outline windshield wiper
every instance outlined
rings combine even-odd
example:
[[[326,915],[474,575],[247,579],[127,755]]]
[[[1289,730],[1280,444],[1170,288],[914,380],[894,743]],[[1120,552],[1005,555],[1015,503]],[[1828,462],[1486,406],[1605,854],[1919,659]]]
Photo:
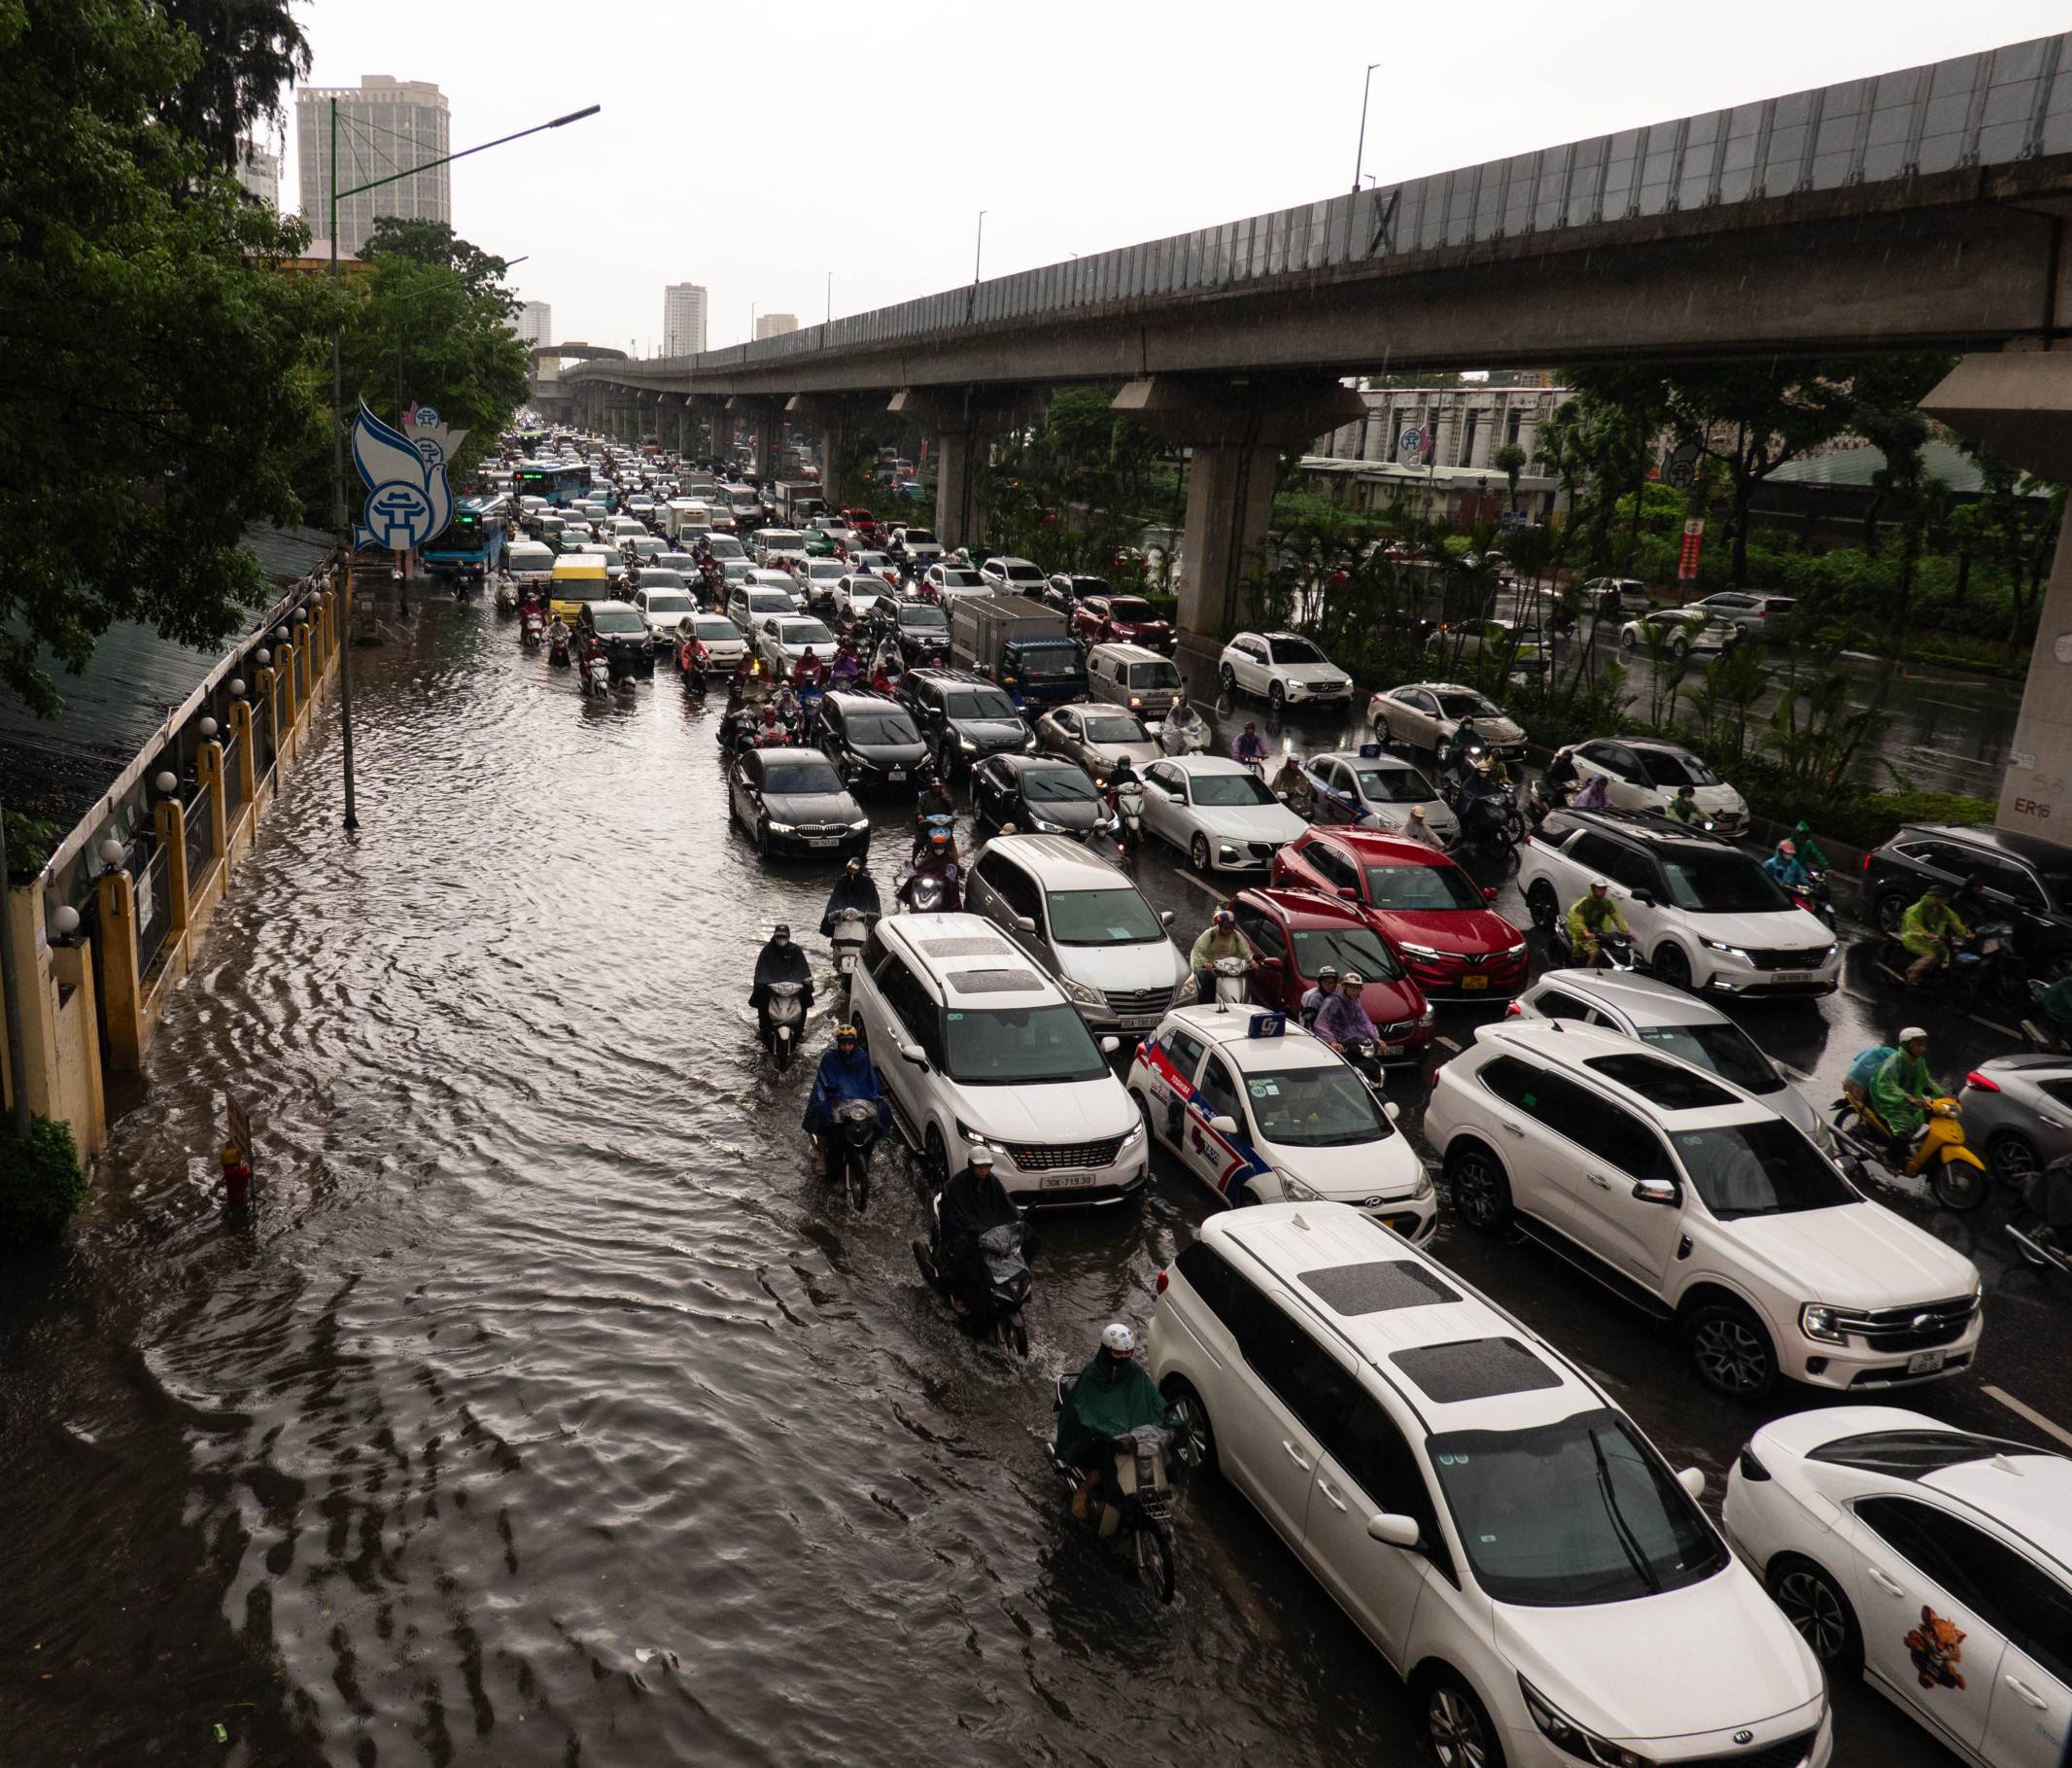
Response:
[[[1619,1508],[1613,1491],[1606,1461],[1596,1429],[1592,1428],[1587,1434],[1595,1458],[1599,1489],[1616,1536],[1634,1570],[1651,1593],[1659,1593],[1662,1585],[1647,1563]]]

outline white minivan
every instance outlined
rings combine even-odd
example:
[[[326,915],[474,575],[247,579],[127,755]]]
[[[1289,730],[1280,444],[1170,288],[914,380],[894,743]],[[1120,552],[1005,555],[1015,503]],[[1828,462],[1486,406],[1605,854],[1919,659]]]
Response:
[[[1431,1760],[1563,1768],[1572,1763],[1823,1768],[1833,1752],[1826,1688],[1814,1655],[1700,1509],[1701,1472],[1674,1470],[1602,1388],[1531,1330],[1388,1230],[1342,1203],[1264,1203],[1213,1216],[1158,1280],[1145,1362],[1183,1424],[1183,1459],[1221,1475],[1248,1499],[1408,1685]]]
[[[1149,1174],[1148,1149],[1138,1113],[1106,1060],[1117,1040],[1095,1041],[1076,1007],[996,928],[977,915],[933,913],[888,917],[874,925],[852,984],[850,1014],[873,1059],[902,1134],[918,1153],[931,1187],[967,1162],[972,1146],[982,1141],[996,1152],[996,1176],[1024,1204],[1107,1204],[1136,1194]]]
[[[543,587],[551,582],[556,554],[553,548],[541,541],[528,540],[513,540],[508,547],[507,568],[514,581],[521,587]]]
[[[1157,652],[1136,644],[1116,642],[1093,645],[1087,654],[1088,698],[1129,708],[1147,717],[1161,717],[1187,702],[1186,688],[1174,662]]]

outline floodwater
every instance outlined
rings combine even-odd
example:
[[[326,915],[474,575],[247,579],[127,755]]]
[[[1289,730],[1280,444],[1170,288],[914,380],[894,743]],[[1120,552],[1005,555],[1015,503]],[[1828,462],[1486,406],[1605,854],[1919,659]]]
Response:
[[[849,1217],[808,1173],[798,1123],[809,1071],[773,1076],[740,1016],[754,949],[777,918],[812,936],[828,877],[816,867],[765,868],[727,822],[712,717],[663,673],[625,703],[590,707],[486,608],[432,602],[400,641],[356,654],[360,833],[340,833],[336,701],[170,1011],[66,1254],[0,1268],[0,1762],[263,1764],[1363,1763],[1414,1760],[1408,1706],[1380,1660],[1242,1502],[1209,1484],[1181,1497],[1179,1602],[1162,1613],[1064,1521],[1047,1458],[1053,1376],[1082,1363],[1102,1322],[1147,1315],[1155,1275],[1202,1218],[1204,1196],[1162,1164],[1141,1203],[1045,1223],[1026,1367],[961,1340],[916,1277],[909,1248],[921,1217],[905,1157],[882,1148],[871,1215]],[[1754,1420],[1707,1403],[1645,1328],[1545,1262],[1441,1233],[1436,1249],[1603,1371],[1670,1451],[1719,1472]],[[252,1114],[261,1181],[249,1222],[228,1222],[209,1187],[225,1085]],[[1916,1732],[1862,1696],[1854,1762],[1929,1760]],[[1191,932],[1215,893],[1148,859],[1146,888]],[[905,807],[884,806],[875,865],[889,880]],[[2057,1410],[2044,1373],[1997,1374]],[[1424,1088],[1413,1074],[1391,1083],[1413,1111]]]

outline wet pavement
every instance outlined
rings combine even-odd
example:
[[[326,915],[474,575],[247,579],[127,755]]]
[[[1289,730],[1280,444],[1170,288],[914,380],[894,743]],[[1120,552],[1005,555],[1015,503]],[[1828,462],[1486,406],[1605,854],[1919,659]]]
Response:
[[[908,1249],[921,1219],[909,1162],[883,1150],[872,1214],[853,1219],[809,1175],[798,1119],[811,1069],[772,1076],[740,1014],[754,950],[774,919],[815,925],[829,872],[763,864],[727,821],[714,718],[663,673],[626,701],[588,706],[487,607],[432,602],[405,641],[356,654],[360,835],[340,835],[335,700],[153,1046],[143,1103],[121,1120],[67,1255],[11,1267],[0,1297],[0,1759],[44,1762],[501,1764],[1412,1761],[1410,1709],[1379,1659],[1244,1502],[1203,1486],[1179,1503],[1180,1599],[1159,1617],[1064,1522],[1048,1463],[1051,1377],[1083,1362],[1101,1322],[1147,1315],[1155,1277],[1205,1214],[1206,1193],[1161,1161],[1141,1204],[1046,1222],[1025,1367],[961,1340],[920,1283]],[[1763,1413],[1711,1400],[1659,1332],[1533,1246],[1485,1241],[1444,1224],[1433,1251],[1592,1369],[1676,1463],[1704,1467],[1716,1504],[1727,1463]],[[1983,1430],[2048,1441],[1988,1390],[2072,1423],[2061,1355],[2064,1292],[2003,1257],[1998,1201],[1967,1219],[1896,1200],[1986,1269],[1989,1323],[1976,1376],[1912,1392],[1905,1403]],[[1824,1003],[1743,1010],[1759,1040],[1826,1102],[1851,1054],[1916,1016],[1852,950],[1847,992]],[[1947,1759],[1874,1694],[1839,1692],[1837,1761],[1858,1768]],[[224,1083],[252,1112],[261,1181],[250,1222],[229,1223],[209,1190]],[[1218,894],[1153,851],[1139,881],[1190,939]],[[1945,1073],[2009,1048],[1987,1025],[1928,1013]],[[884,805],[873,867],[890,884],[906,807]],[[1404,1071],[1390,1083],[1414,1131],[1427,1077]],[[1478,1016],[1442,1008],[1439,1030],[1458,1045]],[[1300,722],[1299,746],[1333,746],[1342,733]],[[1769,1411],[1824,1403],[1786,1391]]]

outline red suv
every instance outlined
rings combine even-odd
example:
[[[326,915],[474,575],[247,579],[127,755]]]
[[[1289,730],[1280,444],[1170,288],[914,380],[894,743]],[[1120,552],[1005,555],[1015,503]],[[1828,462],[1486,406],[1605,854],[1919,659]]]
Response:
[[[1417,842],[1361,830],[1314,828],[1276,852],[1269,877],[1272,886],[1318,891],[1356,906],[1427,995],[1477,1000],[1516,995],[1529,980],[1525,935],[1487,906],[1497,891],[1482,888],[1451,858]]]
[[[879,521],[869,510],[861,507],[844,508],[839,513],[856,532],[869,547],[876,548],[880,546],[881,538]]]
[[[1381,1061],[1415,1061],[1433,1042],[1433,1014],[1420,989],[1359,911],[1332,897],[1306,890],[1256,888],[1239,892],[1230,902],[1238,926],[1259,952],[1261,969],[1252,978],[1251,993],[1257,1003],[1281,1010],[1299,1023],[1303,994],[1316,985],[1316,970],[1329,963],[1340,974],[1357,971],[1364,979],[1361,1004],[1381,1034]]]
[[[1095,596],[1079,599],[1072,615],[1074,634],[1085,646],[1110,642],[1133,643],[1170,656],[1176,647],[1176,636],[1170,623],[1158,615],[1149,601],[1134,596]]]

